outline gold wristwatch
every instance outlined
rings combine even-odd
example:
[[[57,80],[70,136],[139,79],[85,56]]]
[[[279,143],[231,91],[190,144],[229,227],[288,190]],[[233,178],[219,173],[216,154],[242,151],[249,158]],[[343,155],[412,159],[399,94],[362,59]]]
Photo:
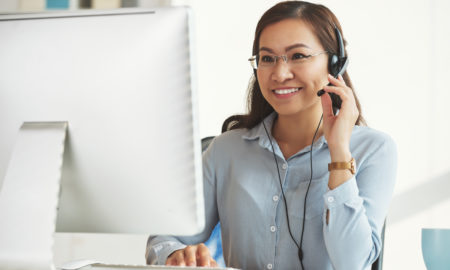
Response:
[[[337,170],[342,170],[349,169],[353,176],[356,172],[356,163],[354,158],[352,156],[352,159],[348,162],[333,162],[328,164],[328,171]]]

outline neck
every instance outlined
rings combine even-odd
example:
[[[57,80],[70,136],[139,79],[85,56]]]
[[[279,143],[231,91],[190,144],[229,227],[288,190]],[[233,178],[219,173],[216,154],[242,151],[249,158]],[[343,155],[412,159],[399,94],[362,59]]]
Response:
[[[277,142],[280,143],[292,145],[296,145],[302,147],[306,146],[311,144],[313,138],[320,120],[322,114],[322,110],[321,106],[316,106],[310,110],[301,112],[295,115],[278,115],[273,126],[272,133]],[[322,122],[315,138],[316,141],[323,134],[322,127]]]

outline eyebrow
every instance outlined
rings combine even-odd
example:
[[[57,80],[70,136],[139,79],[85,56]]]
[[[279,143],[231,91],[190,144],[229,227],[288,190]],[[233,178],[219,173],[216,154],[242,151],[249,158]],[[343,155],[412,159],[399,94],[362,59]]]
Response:
[[[304,48],[312,49],[310,47],[303,43],[297,43],[286,47],[285,50],[286,52],[293,49],[301,47]],[[267,47],[262,47],[258,50],[261,51],[266,51],[272,53],[274,53],[275,52],[271,49]]]

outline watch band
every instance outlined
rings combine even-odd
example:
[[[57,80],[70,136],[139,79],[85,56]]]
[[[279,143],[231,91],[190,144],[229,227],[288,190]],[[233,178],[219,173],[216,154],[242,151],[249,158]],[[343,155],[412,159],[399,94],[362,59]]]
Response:
[[[348,169],[354,175],[356,172],[356,163],[354,158],[352,156],[352,159],[348,162],[333,162],[328,164],[328,171],[337,170],[344,170]]]

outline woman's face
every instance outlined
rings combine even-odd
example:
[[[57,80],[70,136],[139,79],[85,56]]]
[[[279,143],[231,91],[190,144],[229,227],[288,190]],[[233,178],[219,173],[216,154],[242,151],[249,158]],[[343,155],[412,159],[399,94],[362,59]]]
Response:
[[[286,19],[279,22],[269,25],[262,31],[259,42],[259,60],[257,72],[258,82],[261,90],[264,97],[279,115],[293,115],[308,111],[316,106],[320,106],[320,98],[316,95],[317,91],[323,88],[328,82],[327,78],[328,70],[328,56],[315,34],[308,25],[299,19]],[[277,58],[276,63],[272,66],[268,65],[275,56],[280,56],[287,55],[287,63],[281,58]],[[315,56],[303,58],[301,57],[318,54]],[[267,66],[262,66],[264,61]]]

